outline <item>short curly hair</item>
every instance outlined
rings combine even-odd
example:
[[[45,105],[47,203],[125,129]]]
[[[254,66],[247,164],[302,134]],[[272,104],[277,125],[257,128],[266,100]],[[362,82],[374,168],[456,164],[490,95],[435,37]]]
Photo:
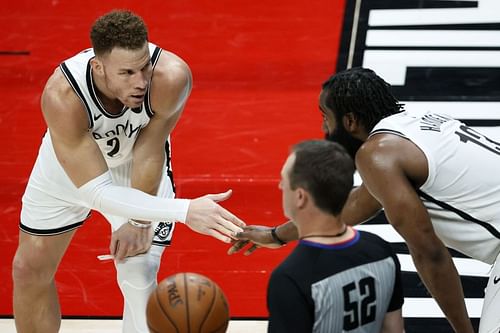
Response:
[[[98,18],[93,25],[90,32],[90,37],[93,49],[96,55],[103,55],[112,51],[116,47],[132,50],[141,49],[148,40],[148,33],[146,25],[142,18],[128,10],[114,10]]]
[[[346,151],[340,144],[324,140],[307,140],[293,146],[291,150],[295,155],[295,161],[288,174],[291,189],[294,190],[301,187],[308,191],[312,197],[316,206],[322,210],[335,216],[339,215],[344,205],[353,186],[353,177],[355,169],[354,163]]]

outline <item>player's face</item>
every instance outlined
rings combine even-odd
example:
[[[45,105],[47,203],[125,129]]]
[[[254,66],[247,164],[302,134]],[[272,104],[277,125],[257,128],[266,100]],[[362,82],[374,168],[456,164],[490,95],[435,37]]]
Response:
[[[342,123],[338,123],[334,111],[329,108],[328,107],[325,100],[327,95],[322,92],[319,98],[319,108],[321,113],[323,117],[323,124],[322,126],[327,140],[341,144],[354,160],[357,151],[364,142],[354,137],[347,131]]]
[[[129,50],[121,48],[115,48],[108,54],[102,58],[105,85],[107,90],[117,99],[123,104],[131,108],[139,107],[143,103],[147,89],[152,77],[152,68],[149,51],[147,42],[141,50]]]
[[[319,109],[323,119],[322,128],[323,132],[327,135],[331,133],[336,129],[337,125],[335,117],[333,111],[329,110],[329,108],[327,107],[325,102],[326,94],[321,93],[319,99]]]
[[[281,173],[281,179],[279,185],[279,187],[282,192],[282,206],[284,214],[286,217],[293,220],[294,210],[293,208],[294,190],[292,190],[290,186],[289,175],[291,168],[295,161],[295,154],[291,154],[287,159],[282,168]]]

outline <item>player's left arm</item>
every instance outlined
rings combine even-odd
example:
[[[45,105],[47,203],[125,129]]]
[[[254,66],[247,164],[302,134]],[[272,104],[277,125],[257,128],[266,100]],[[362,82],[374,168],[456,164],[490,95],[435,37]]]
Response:
[[[141,130],[133,151],[133,162],[131,180],[132,187],[156,196],[165,163],[165,144],[169,136],[178,122],[190,93],[192,85],[192,76],[188,65],[178,57],[168,51],[163,51],[155,68],[151,84],[151,104],[154,114],[147,126]]]
[[[368,140],[358,152],[356,158],[356,165],[366,187],[370,192],[382,205],[389,221],[397,231],[405,240],[420,277],[443,311],[456,332],[473,332],[472,326],[466,310],[463,291],[460,279],[449,252],[435,233],[427,210],[415,190],[427,179],[427,161],[424,154],[410,141],[393,135],[379,134]]]
[[[341,219],[343,223],[353,226],[360,224],[367,221],[378,213],[382,208],[379,202],[369,193],[364,184],[359,184],[361,185],[352,189],[341,212]]]
[[[163,51],[155,68],[151,84],[151,106],[154,113],[147,126],[142,129],[134,146],[131,179],[131,187],[153,195],[157,194],[165,164],[165,144],[170,134],[179,120],[191,90],[192,78],[189,68],[186,63],[173,54]],[[146,252],[151,245],[153,234],[152,229],[146,230],[150,221],[135,221],[134,223],[141,223],[145,228],[139,228],[128,223],[123,224],[120,228],[113,233],[111,241],[111,251],[118,257],[122,257],[126,253],[130,253],[130,247],[138,254]]]

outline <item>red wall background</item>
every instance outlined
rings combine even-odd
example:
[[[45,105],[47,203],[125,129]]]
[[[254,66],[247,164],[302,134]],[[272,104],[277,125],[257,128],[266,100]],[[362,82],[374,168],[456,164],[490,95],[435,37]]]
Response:
[[[95,18],[114,8],[128,8],[140,14],[148,24],[151,40],[185,59],[191,67],[194,77],[194,88],[184,114],[173,135],[173,166],[179,196],[189,198],[233,188],[233,197],[222,204],[250,224],[274,225],[283,221],[280,193],[278,189],[279,172],[290,145],[304,139],[321,137],[321,119],[316,105],[321,82],[331,74],[335,67],[345,0],[283,0],[265,1],[243,0],[173,0],[117,1],[18,0],[3,3],[0,16],[0,92],[2,109],[0,113],[0,140],[2,154],[0,160],[0,210],[2,214],[0,233],[0,316],[12,315],[11,261],[17,244],[20,201],[45,127],[39,108],[39,99],[45,81],[56,66],[64,59],[89,46],[88,30]],[[274,251],[260,251],[249,257],[226,255],[228,246],[214,239],[196,234],[179,224],[172,246],[164,253],[159,280],[175,272],[192,271],[207,275],[223,288],[228,297],[232,317],[266,317],[265,291],[270,271],[286,255],[293,245]],[[107,222],[96,212],[77,233],[56,275],[63,314],[67,316],[121,316],[122,301],[115,280],[113,263],[99,262],[95,256],[107,253],[109,237]]]

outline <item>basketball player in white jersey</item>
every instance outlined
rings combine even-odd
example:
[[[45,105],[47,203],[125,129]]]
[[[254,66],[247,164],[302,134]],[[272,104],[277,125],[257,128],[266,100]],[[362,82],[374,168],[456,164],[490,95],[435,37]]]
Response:
[[[406,242],[420,277],[443,311],[455,332],[474,332],[466,310],[461,282],[446,245],[471,257],[492,265],[491,275],[487,284],[479,328],[480,333],[498,333],[500,329],[500,181],[497,174],[500,169],[500,143],[485,136],[446,115],[427,112],[403,111],[402,106],[393,96],[387,83],[369,69],[355,68],[334,75],[324,83],[319,102],[324,119],[324,124],[332,139],[344,145],[355,158],[356,166],[364,183],[352,191],[340,216],[346,224],[355,225],[367,220],[383,208],[389,221]],[[230,253],[237,251],[251,240],[254,244],[246,253],[251,253],[257,246],[276,247],[286,242],[297,238],[297,229],[289,222],[276,228],[252,227],[240,235],[244,240],[238,242],[230,249]]]
[[[60,312],[54,276],[61,259],[78,227],[83,224],[92,209],[102,212],[111,223],[112,233],[110,250],[115,259],[119,285],[124,297],[123,332],[148,332],[145,317],[146,298],[156,285],[156,276],[164,246],[170,242],[175,222],[182,222],[197,232],[228,242],[244,223],[215,202],[229,198],[230,192],[205,196],[191,200],[174,198],[174,188],[171,175],[169,137],[181,114],[192,86],[190,69],[179,57],[148,42],[147,28],[141,18],[128,11],[114,11],[97,19],[91,30],[92,47],[65,61],[56,69],[46,84],[41,100],[42,110],[48,127],[24,195],[21,216],[19,244],[13,263],[14,297],[14,312],[17,332],[58,332],[60,325]]]

